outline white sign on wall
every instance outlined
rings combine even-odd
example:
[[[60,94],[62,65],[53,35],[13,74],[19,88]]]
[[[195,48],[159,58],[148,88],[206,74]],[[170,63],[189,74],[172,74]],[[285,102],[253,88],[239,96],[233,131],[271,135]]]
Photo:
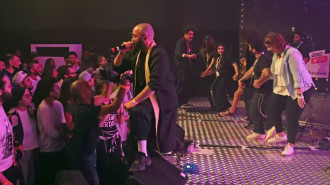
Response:
[[[308,63],[306,65],[309,72],[313,78],[328,78],[329,76],[329,54],[325,54],[325,50],[320,50],[318,51],[314,51],[309,53],[310,59]]]
[[[79,60],[81,60],[82,54],[82,44],[31,44],[31,52],[37,52],[38,54],[39,62],[43,67],[45,63],[45,61],[49,58],[55,59],[54,60],[57,68],[58,67],[66,64],[64,59],[69,52],[73,51],[77,53],[77,56]]]

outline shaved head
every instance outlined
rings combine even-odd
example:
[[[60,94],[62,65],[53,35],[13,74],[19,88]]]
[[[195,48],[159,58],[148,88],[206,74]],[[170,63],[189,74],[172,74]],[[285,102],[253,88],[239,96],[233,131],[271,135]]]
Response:
[[[148,23],[141,23],[137,25],[133,28],[135,29],[141,34],[146,36],[148,40],[149,41],[153,41],[154,37],[154,31],[152,26]]]
[[[87,82],[81,79],[79,80],[75,80],[77,81],[73,82],[70,88],[70,92],[73,99],[75,103],[87,103],[92,96],[92,92],[90,87]]]

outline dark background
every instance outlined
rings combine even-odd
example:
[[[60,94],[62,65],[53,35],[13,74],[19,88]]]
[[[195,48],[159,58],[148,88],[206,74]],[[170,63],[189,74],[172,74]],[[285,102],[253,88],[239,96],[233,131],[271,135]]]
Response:
[[[296,29],[309,34],[312,36],[312,40],[314,44],[314,50],[320,50],[325,49],[328,54],[330,51],[330,39],[329,35],[330,31],[330,0],[248,0],[246,4],[246,16],[245,25],[258,31],[261,38],[265,36],[270,31],[275,31],[284,35],[284,36],[291,32],[291,27],[296,27]],[[328,79],[314,79],[318,92],[329,93],[330,85]]]
[[[328,35],[330,31],[330,0],[324,0],[205,0],[121,0],[117,1],[111,0],[88,1],[84,0],[79,1],[59,0],[31,0],[27,1],[0,1],[0,57],[19,48],[24,55],[30,51],[30,44],[45,43],[53,44],[74,43],[83,43],[83,50],[92,49],[104,55],[107,49],[120,44],[124,41],[130,40],[129,34],[134,25],[143,22],[148,22],[152,24],[156,32],[155,37],[156,42],[167,50],[173,67],[173,55],[176,41],[183,36],[182,29],[184,25],[191,24],[197,26],[197,31],[193,45],[199,51],[203,37],[208,34],[213,35],[218,42],[222,42],[230,48],[233,56],[238,56],[239,46],[239,40],[238,36],[241,18],[241,2],[244,2],[245,11],[244,20],[244,26],[259,31],[259,37],[263,38],[268,31],[276,31],[285,35],[291,31],[291,27],[295,26],[299,30],[304,31],[311,35],[316,50],[323,49],[330,51],[330,39]],[[327,91],[329,84],[325,79],[321,87]]]
[[[291,31],[291,27],[296,27],[296,29],[311,34],[316,50],[322,49],[326,49],[327,52],[330,52],[330,39],[328,35],[330,32],[330,0],[266,0],[268,1],[260,0],[248,0],[247,3],[246,26],[249,27],[254,28],[258,31],[260,36],[265,36],[270,31],[276,31],[285,35]]]
[[[120,44],[124,41],[130,40],[129,34],[135,25],[142,22],[148,22],[155,28],[155,41],[166,49],[172,60],[176,42],[183,34],[182,30],[183,26],[188,24],[195,25],[197,29],[196,36],[193,46],[199,50],[203,37],[207,34],[212,34],[217,41],[224,42],[228,47],[233,47],[232,51],[237,55],[238,51],[238,37],[239,11],[240,5],[239,0],[230,1],[224,0],[195,0],[191,1],[183,0],[141,0],[137,1],[131,0],[109,1],[80,1],[76,2],[59,0],[55,1],[34,1],[6,2],[0,2],[0,10],[1,14],[0,19],[1,26],[0,39],[0,51],[2,55],[18,48],[25,52],[30,51],[30,43],[62,43],[83,43],[83,49],[93,48],[103,54],[106,49]]]

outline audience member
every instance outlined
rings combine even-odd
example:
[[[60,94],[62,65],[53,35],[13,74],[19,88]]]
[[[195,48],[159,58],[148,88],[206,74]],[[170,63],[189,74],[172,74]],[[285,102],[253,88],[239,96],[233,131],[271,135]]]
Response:
[[[72,158],[78,160],[79,168],[87,181],[91,185],[95,185],[99,184],[97,173],[95,168],[96,164],[96,150],[97,142],[99,135],[99,123],[100,125],[99,117],[103,117],[107,115],[116,111],[119,107],[129,86],[129,81],[124,79],[122,74],[121,81],[122,86],[116,100],[109,105],[105,105],[99,106],[101,103],[96,101],[93,97],[91,88],[86,81],[82,80],[78,80],[74,82],[71,86],[70,91],[74,101],[75,107],[74,116],[75,128],[72,135],[70,147],[75,157]],[[104,102],[109,99],[111,91],[109,84],[102,95],[104,97],[102,102]]]
[[[2,106],[3,102],[4,103],[11,98],[11,90],[12,89],[10,80],[9,79],[3,72],[0,72],[0,128],[0,140],[3,142],[0,142],[0,183],[3,184],[11,185],[16,184],[18,177],[17,168],[14,162],[14,153],[13,132],[12,127],[4,110]]]
[[[58,73],[57,79],[60,85],[62,85],[63,81],[64,80],[70,78],[75,78],[77,75],[74,70],[72,66],[68,65],[63,65],[61,66],[57,69]]]
[[[71,65],[76,72],[79,68],[80,68],[79,63],[78,57],[76,53],[77,52],[70,51],[72,52],[69,52],[67,59],[68,63],[67,64]]]
[[[21,64],[20,58],[17,56],[12,54],[8,54],[6,55],[5,64],[6,68],[3,71],[5,74],[10,80],[12,83],[12,79],[16,71],[20,68]]]
[[[28,89],[30,91],[34,88],[32,83],[31,79],[25,71],[18,71],[14,76],[12,80],[12,83],[16,85],[18,85],[22,87],[24,87]]]
[[[41,75],[41,79],[46,78],[54,77],[56,79],[58,74],[55,63],[53,59],[49,58],[48,60],[47,58],[44,68],[43,73]]]
[[[101,185],[108,185],[112,184],[115,185],[120,184],[124,184],[128,176],[127,174],[128,170],[127,165],[123,162],[121,138],[117,126],[120,120],[118,117],[123,115],[118,110],[115,111],[100,118],[99,131],[99,137],[96,152],[97,150],[97,170]],[[96,79],[95,88],[97,94],[100,95],[106,87],[108,82],[105,80]],[[110,96],[108,101],[104,103],[106,105],[112,103]],[[111,87],[113,84],[111,82]]]
[[[38,179],[38,184],[53,184],[57,173],[60,169],[64,168],[64,159],[66,159],[64,154],[65,140],[65,134],[63,131],[66,126],[65,123],[66,123],[62,104],[55,99],[58,99],[60,95],[60,88],[54,77],[49,77],[47,78],[42,78],[39,82],[37,88],[33,97],[33,101],[37,109],[37,116],[39,132],[39,147],[40,151],[38,171],[37,174]]]
[[[21,175],[20,176],[20,182],[26,185],[31,185],[35,184],[35,156],[37,151],[38,145],[38,141],[36,124],[36,120],[29,110],[32,104],[32,98],[30,92],[26,87],[17,86],[12,89],[12,97],[10,103],[13,108],[8,112],[11,123],[13,127],[15,143],[16,161],[18,163]]]
[[[4,61],[0,60],[0,72],[3,72],[4,68],[5,70],[5,65]]]
[[[40,76],[41,76],[43,69],[41,65],[41,64],[34,62],[33,62],[29,64],[30,76],[29,76],[31,80],[33,88],[31,91],[32,95],[33,95],[37,87],[37,85],[41,78]]]

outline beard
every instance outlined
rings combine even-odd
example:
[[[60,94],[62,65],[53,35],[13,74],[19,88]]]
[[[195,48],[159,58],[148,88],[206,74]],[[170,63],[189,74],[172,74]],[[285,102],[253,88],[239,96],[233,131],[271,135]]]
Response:
[[[4,103],[10,99],[12,97],[10,93],[3,91],[2,96],[1,94],[0,98],[2,102],[3,103]]]
[[[142,40],[140,40],[136,42],[134,46],[135,51],[136,50],[140,50],[142,48],[143,44],[144,44]]]

